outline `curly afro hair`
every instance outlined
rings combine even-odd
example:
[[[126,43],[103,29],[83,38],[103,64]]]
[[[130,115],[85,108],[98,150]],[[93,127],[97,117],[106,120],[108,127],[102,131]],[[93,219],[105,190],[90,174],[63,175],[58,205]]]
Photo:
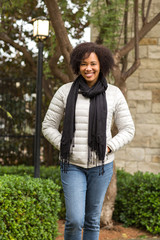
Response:
[[[70,57],[70,63],[73,70],[76,75],[78,75],[80,71],[80,65],[81,61],[89,57],[89,55],[93,52],[96,54],[99,60],[100,64],[100,69],[104,76],[108,75],[110,71],[113,68],[114,64],[114,60],[111,51],[107,48],[105,46],[96,44],[97,43],[89,42],[84,42],[86,43],[82,43],[76,46],[73,50]]]

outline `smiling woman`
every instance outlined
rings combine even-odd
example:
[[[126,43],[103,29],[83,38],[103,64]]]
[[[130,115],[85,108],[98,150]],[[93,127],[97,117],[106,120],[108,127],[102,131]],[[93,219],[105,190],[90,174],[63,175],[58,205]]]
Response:
[[[66,218],[64,240],[81,240],[82,230],[83,228],[83,240],[99,240],[101,210],[105,194],[113,174],[113,168],[114,152],[127,143],[132,140],[134,133],[134,124],[126,102],[124,96],[118,88],[108,83],[105,77],[114,66],[114,62],[111,51],[105,47],[91,42],[87,42],[78,45],[72,50],[70,61],[73,71],[78,76],[73,83],[68,83],[59,88],[52,100],[43,122],[42,130],[45,137],[55,146],[60,150],[61,178],[64,192],[66,209]],[[118,134],[112,138],[111,132],[112,120],[113,116],[118,129]],[[59,131],[60,122],[63,117],[64,114],[63,132],[62,135]]]

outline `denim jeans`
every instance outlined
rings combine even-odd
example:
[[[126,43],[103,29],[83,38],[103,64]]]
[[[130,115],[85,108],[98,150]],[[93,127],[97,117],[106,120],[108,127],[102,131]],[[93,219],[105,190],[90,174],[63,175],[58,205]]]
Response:
[[[105,195],[113,173],[113,163],[108,164],[104,165],[104,171],[105,171],[103,175],[99,175],[99,167],[90,168],[88,169],[83,168],[70,164],[69,164],[67,173],[64,173],[61,169],[61,178],[64,192],[66,209],[66,220],[65,227],[64,240],[81,240],[82,230],[83,228],[83,240],[99,240],[100,223],[100,219],[102,207]]]

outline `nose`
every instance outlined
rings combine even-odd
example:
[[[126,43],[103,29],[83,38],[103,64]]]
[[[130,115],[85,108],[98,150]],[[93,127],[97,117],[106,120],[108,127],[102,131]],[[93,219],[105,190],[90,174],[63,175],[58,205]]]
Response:
[[[92,69],[90,64],[89,63],[86,67],[86,70],[91,70]]]

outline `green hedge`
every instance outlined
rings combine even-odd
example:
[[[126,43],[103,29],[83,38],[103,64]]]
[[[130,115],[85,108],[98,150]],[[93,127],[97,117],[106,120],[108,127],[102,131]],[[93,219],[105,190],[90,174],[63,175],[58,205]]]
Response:
[[[59,213],[58,214],[59,219],[65,219],[65,208],[64,195],[61,182],[60,171],[60,167],[54,166],[47,167],[43,166],[41,166],[40,169],[40,178],[43,179],[49,179],[53,181],[54,183],[60,187],[59,194],[60,192],[61,205],[61,209]],[[18,165],[20,166],[0,166],[0,176],[2,176],[5,174],[9,175],[10,174],[15,175],[24,176],[28,175],[32,177],[34,176],[34,167],[30,166]]]
[[[28,176],[23,177],[14,175],[5,175],[0,177],[0,239],[7,240],[12,239],[20,240],[24,239],[29,240],[52,240],[56,238],[57,234],[57,227],[58,213],[60,209],[59,187],[50,180],[48,179],[35,179]]]
[[[127,226],[131,226],[133,225],[137,227],[146,229],[150,232],[154,234],[160,234],[160,174],[146,173],[138,172],[133,175],[121,170],[117,170],[117,184],[118,190],[115,207],[114,216],[114,220],[122,222]]]
[[[28,175],[33,177],[34,175],[34,168],[31,166],[20,165],[18,166],[0,166],[0,176],[2,176],[6,174],[9,175],[9,174],[13,175],[17,175],[21,176]]]

